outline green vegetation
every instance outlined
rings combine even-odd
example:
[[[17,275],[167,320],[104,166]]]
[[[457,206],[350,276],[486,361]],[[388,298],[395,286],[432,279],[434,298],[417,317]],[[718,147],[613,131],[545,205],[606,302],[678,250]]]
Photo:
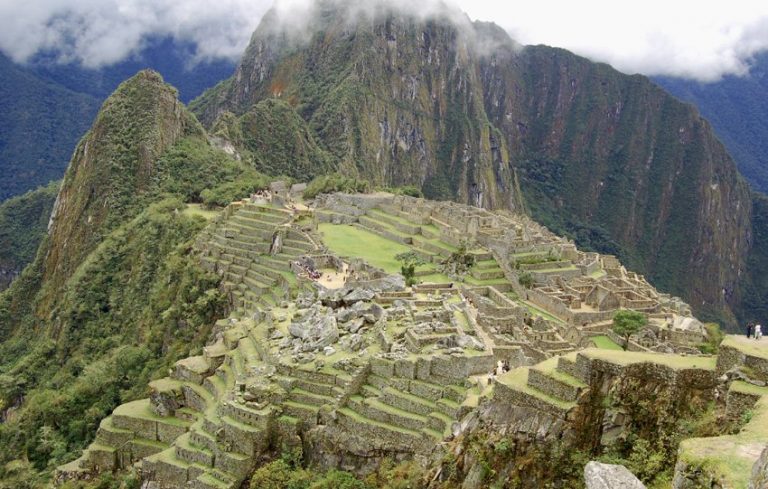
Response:
[[[628,310],[621,310],[616,312],[613,318],[613,331],[618,335],[624,337],[624,350],[628,349],[630,336],[640,331],[647,323],[647,319],[644,314],[636,311]]]
[[[647,362],[666,366],[675,370],[690,369],[696,369],[715,370],[716,362],[716,357],[687,357],[669,354],[623,351],[616,351],[608,349],[588,349],[580,353],[591,358],[595,358],[620,365],[627,365]]]
[[[518,277],[518,281],[520,285],[528,289],[532,288],[534,284],[534,278],[530,272],[522,272]]]
[[[285,175],[306,181],[316,176],[323,175],[335,170],[335,165],[329,153],[322,148],[307,124],[289,104],[276,98],[268,98],[257,103],[239,118],[220,119],[214,132],[223,135],[243,150],[243,157],[258,170],[271,175]]]
[[[401,263],[400,271],[405,279],[406,286],[413,286],[417,281],[416,276],[416,267],[423,265],[424,262],[419,255],[412,251],[407,251],[409,252],[400,253],[395,256],[395,260]]]
[[[734,348],[741,351],[747,355],[754,356],[759,358],[768,359],[768,347],[763,343],[754,340],[749,340],[742,336],[738,335],[728,335],[721,341],[721,346],[726,346]]]
[[[51,211],[58,192],[59,182],[52,182],[46,186],[17,197],[8,200],[0,204],[0,271],[20,273],[23,268],[32,261],[42,240],[46,233]],[[4,289],[11,281],[5,281],[0,275],[0,290]]]
[[[200,352],[214,322],[226,314],[227,302],[218,289],[220,278],[203,270],[192,245],[208,221],[199,207],[187,210],[185,202],[202,202],[206,189],[223,196],[233,181],[258,180],[263,186],[263,178],[243,164],[208,145],[192,115],[181,115],[181,128],[168,128],[173,122],[163,118],[163,114],[174,113],[173,90],[162,84],[156,75],[144,73],[126,84],[107,102],[94,130],[100,132],[100,140],[91,142],[86,155],[81,144],[68,177],[69,206],[63,222],[74,225],[72,233],[45,237],[34,261],[0,298],[0,409],[14,406],[14,416],[0,426],[0,466],[14,467],[13,479],[29,481],[31,488],[44,485],[53,467],[73,459],[92,439],[100,420],[121,403],[145,397],[148,381],[165,375],[175,360]],[[189,134],[156,156],[136,149],[156,141],[164,129]],[[53,280],[43,264],[52,257],[65,260],[70,271]],[[98,158],[98,166],[83,163],[89,158]],[[81,190],[93,187],[100,197]],[[153,169],[150,173],[143,172],[144,164]]]
[[[255,190],[265,188],[269,183],[269,179],[223,152],[209,145],[206,139],[199,137],[188,137],[181,140],[158,159],[153,177],[155,193],[168,193],[180,196],[185,202],[204,203],[207,207],[224,206],[237,199],[245,197]]]
[[[335,173],[333,174],[319,176],[313,179],[308,185],[302,196],[306,199],[311,199],[322,193],[344,192],[347,193],[360,193],[370,190],[370,186],[369,182],[355,178],[350,177],[346,177],[340,174]]]
[[[706,323],[705,326],[707,337],[706,342],[697,346],[702,353],[709,354],[717,354],[720,345],[725,337],[724,333],[721,331],[720,326],[716,323]]]
[[[149,207],[137,217],[111,233],[78,269],[68,283],[68,290],[60,304],[59,322],[50,325],[48,335],[42,337],[34,332],[35,317],[23,316],[18,332],[0,346],[0,406],[13,406],[24,400],[14,419],[0,426],[0,465],[15,460],[29,460],[31,469],[45,472],[69,459],[90,441],[100,420],[121,403],[143,397],[149,380],[164,375],[174,361],[195,352],[206,341],[213,322],[225,313],[225,302],[217,288],[218,278],[201,270],[190,243],[205,224],[204,219],[177,212],[185,206],[178,200],[167,199]],[[25,285],[22,279],[0,297],[0,324],[11,324],[7,302]]]
[[[624,348],[616,343],[607,336],[601,335],[602,336],[597,336],[590,338],[594,343],[596,348],[611,350],[623,350]]]
[[[401,264],[394,258],[397,254],[410,252],[408,247],[354,226],[321,223],[318,228],[323,237],[323,242],[335,253],[343,257],[360,257],[372,265],[380,268],[389,273],[399,273]]]
[[[466,242],[462,242],[456,250],[451,252],[451,255],[441,263],[441,268],[446,275],[453,276],[462,276],[469,272],[471,268],[475,265],[475,256],[468,251],[468,246]]]
[[[0,176],[0,202],[61,178],[77,142],[89,128],[99,107],[99,100],[91,96],[65,89],[61,86],[43,80],[28,70],[13,63],[4,54],[0,54],[0,143]]]

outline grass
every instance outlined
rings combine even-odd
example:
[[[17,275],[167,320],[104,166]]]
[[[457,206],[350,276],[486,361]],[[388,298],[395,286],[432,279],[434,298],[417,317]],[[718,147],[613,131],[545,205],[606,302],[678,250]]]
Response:
[[[423,283],[450,283],[455,281],[444,274],[438,273],[434,273],[428,275],[417,277],[417,279]]]
[[[756,404],[753,410],[754,414],[751,419],[738,434],[711,438],[696,438],[685,440],[680,445],[680,457],[691,465],[704,467],[706,471],[720,475],[727,487],[746,488],[748,484],[753,464],[760,454],[765,445],[765,441],[768,437],[768,396],[763,396]]]
[[[183,210],[182,214],[189,216],[200,216],[207,220],[211,220],[213,218],[218,215],[219,211],[213,210],[204,209],[201,204],[187,204],[187,207]]]
[[[553,357],[533,367],[531,367],[558,381],[571,386],[585,388],[586,384],[579,380],[558,370],[557,371],[558,357]]]
[[[747,339],[746,337],[734,335],[727,335],[721,344],[721,347],[728,346],[736,349],[748,355],[761,358],[768,360],[768,338],[762,339],[761,340]]]
[[[575,406],[575,403],[565,401],[555,398],[529,386],[528,383],[529,368],[523,367],[511,371],[498,377],[497,382],[518,391],[523,392],[544,402],[564,410],[568,410]]]
[[[323,237],[323,241],[331,251],[343,257],[358,257],[363,259],[373,266],[383,269],[386,273],[399,273],[401,264],[395,259],[395,255],[411,251],[408,246],[389,240],[373,233],[353,226],[345,225],[336,225],[322,222],[319,226],[319,230]]]
[[[646,362],[664,365],[676,370],[693,369],[715,370],[716,364],[716,357],[704,357],[684,356],[669,354],[639,352],[621,351],[602,349],[587,349],[579,353],[591,359],[597,359],[621,365],[627,365]]]
[[[768,387],[761,387],[742,381],[736,381],[732,382],[729,390],[750,395],[763,396],[768,395]]]
[[[156,415],[150,408],[150,399],[141,399],[139,400],[123,404],[117,407],[114,411],[114,415],[119,415],[147,420],[158,421],[171,425],[182,426],[189,426],[190,422],[171,417],[164,417]]]
[[[623,348],[608,337],[609,336],[602,335],[600,336],[596,336],[591,338],[596,348],[610,350],[623,351]]]

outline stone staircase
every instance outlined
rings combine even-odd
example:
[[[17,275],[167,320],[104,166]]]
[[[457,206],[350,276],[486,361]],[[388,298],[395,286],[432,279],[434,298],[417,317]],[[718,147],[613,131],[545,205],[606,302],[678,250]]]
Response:
[[[223,276],[222,288],[229,296],[234,307],[249,312],[277,305],[281,301],[294,297],[299,284],[291,268],[291,262],[302,256],[316,251],[316,247],[310,238],[300,231],[289,227],[293,216],[286,210],[265,206],[238,203],[229,207],[224,217],[208,235],[202,262],[205,268]]]
[[[285,365],[280,363],[277,368],[278,375],[276,379],[278,383],[287,393],[287,398],[282,404],[284,415],[299,421],[306,427],[312,427],[319,423],[319,415],[321,408],[329,409],[338,404],[339,400],[349,386],[350,378],[346,376],[315,372]]]
[[[465,414],[467,408],[464,404],[467,396],[467,389],[463,386],[404,377],[396,375],[384,365],[374,369],[367,377],[357,393],[349,397],[345,405],[337,410],[339,424],[354,433],[371,438],[371,442],[377,446],[406,451],[413,450],[420,446],[432,444],[441,441],[451,433],[453,424]]]

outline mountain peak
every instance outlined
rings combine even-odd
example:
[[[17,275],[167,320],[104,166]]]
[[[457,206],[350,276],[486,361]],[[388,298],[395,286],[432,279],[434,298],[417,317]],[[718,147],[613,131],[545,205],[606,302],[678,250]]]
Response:
[[[178,101],[176,89],[166,84],[160,74],[151,70],[143,70],[122,84],[104,103],[91,129],[79,143],[72,158],[54,207],[49,227],[49,235],[44,266],[44,278],[49,296],[54,295],[59,287],[75,270],[82,260],[99,243],[101,236],[131,217],[138,211],[137,196],[146,191],[151,183],[154,161],[161,153],[186,134],[205,134],[194,116]]]

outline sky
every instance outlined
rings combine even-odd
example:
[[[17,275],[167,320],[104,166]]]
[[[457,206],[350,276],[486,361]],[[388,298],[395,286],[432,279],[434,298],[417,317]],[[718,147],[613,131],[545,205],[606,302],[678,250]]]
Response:
[[[606,0],[445,0],[464,10],[474,20],[494,21],[507,30],[514,39],[523,44],[544,44],[565,48],[596,61],[606,62],[626,73],[679,76],[709,82],[730,74],[747,75],[751,56],[768,48],[768,1],[738,0],[729,1],[653,0],[636,1]],[[0,49],[15,61],[23,63],[39,52],[55,51],[62,62],[77,62],[91,68],[116,63],[140,51],[144,42],[151,36],[168,36],[197,45],[196,61],[223,58],[238,60],[262,16],[272,5],[272,0],[0,0]],[[284,12],[307,11],[307,0],[279,0]],[[407,5],[422,5],[433,0],[391,0]]]

